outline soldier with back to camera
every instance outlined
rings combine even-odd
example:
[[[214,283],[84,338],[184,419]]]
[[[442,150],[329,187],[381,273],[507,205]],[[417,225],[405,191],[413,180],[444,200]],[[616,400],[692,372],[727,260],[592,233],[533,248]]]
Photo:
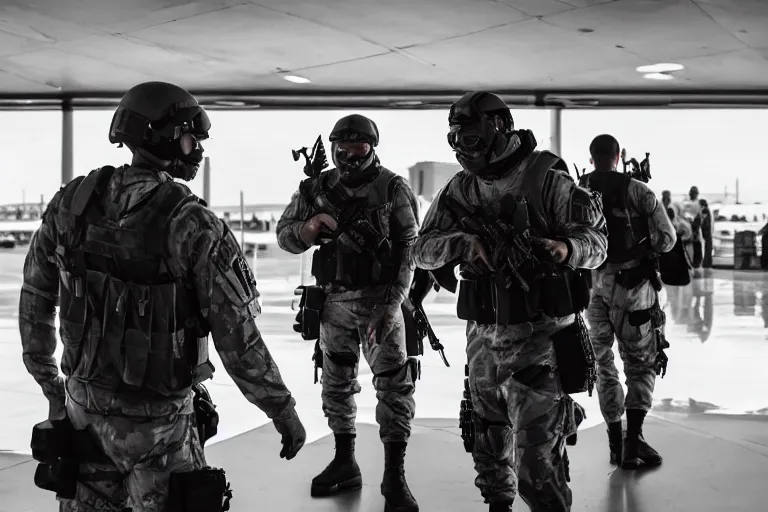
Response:
[[[51,478],[45,484],[59,496],[61,511],[131,510],[180,512],[187,511],[216,512],[228,509],[228,486],[222,470],[206,466],[202,443],[212,432],[198,428],[194,403],[210,401],[206,393],[192,392],[214,372],[207,353],[209,333],[226,369],[245,397],[269,416],[282,437],[281,457],[293,459],[305,441],[306,434],[294,408],[295,404],[254,322],[260,310],[255,279],[231,231],[187,187],[173,179],[191,181],[198,170],[210,125],[206,112],[186,90],[164,82],[147,82],[127,90],[114,115],[109,134],[110,143],[126,144],[133,154],[132,164],[115,168],[107,165],[67,184],[53,197],[33,238],[25,263],[19,315],[24,362],[50,402],[49,420],[34,428],[32,448]],[[54,322],[57,303],[63,349],[61,368],[67,379],[58,376]]]
[[[466,93],[450,108],[448,140],[464,170],[450,180],[431,205],[411,253],[414,266],[436,273],[460,265],[462,277],[457,308],[459,318],[467,320],[468,389],[473,410],[475,438],[470,444],[477,474],[475,482],[492,512],[509,511],[518,492],[533,512],[570,511],[572,499],[565,455],[566,440],[576,432],[583,410],[564,393],[555,353],[555,338],[564,332],[574,344],[571,328],[581,329],[577,313],[586,307],[588,291],[584,282],[578,295],[579,268],[595,268],[603,262],[607,244],[598,200],[574,183],[561,159],[551,153],[535,151],[536,142],[530,130],[516,130],[508,105],[495,93]]]
[[[332,157],[335,168],[304,180],[277,224],[278,244],[286,251],[297,254],[319,245],[313,257],[312,272],[317,282],[315,293],[324,294],[324,303],[316,308],[319,325],[311,329],[318,332],[320,354],[316,354],[316,361],[322,368],[322,404],[330,427],[334,434],[336,452],[333,460],[311,483],[311,496],[324,496],[360,488],[362,484],[361,472],[354,455],[356,406],[354,396],[361,391],[357,376],[361,350],[372,371],[378,402],[376,413],[380,437],[384,445],[385,465],[381,490],[388,512],[408,512],[420,510],[405,481],[404,458],[415,406],[413,395],[417,376],[416,359],[408,357],[401,307],[411,284],[412,271],[405,259],[406,250],[416,236],[418,228],[417,200],[404,179],[382,166],[374,149],[379,141],[379,131],[373,121],[361,115],[351,115],[338,120],[331,133]]]
[[[601,194],[608,232],[608,255],[606,263],[595,272],[592,298],[587,314],[598,366],[597,386],[601,411],[608,427],[610,461],[626,469],[634,469],[643,464],[653,466],[661,464],[663,458],[644,439],[642,428],[646,414],[651,408],[659,357],[663,357],[663,332],[665,317],[659,306],[658,295],[661,285],[654,262],[654,257],[672,250],[677,240],[675,230],[663,205],[646,184],[616,170],[620,156],[619,142],[610,135],[600,135],[591,142],[590,151],[595,171],[582,177],[582,185]],[[614,361],[613,340],[618,340],[620,354],[624,363],[627,391],[625,398]],[[627,420],[626,438],[622,439],[622,416],[626,410]]]

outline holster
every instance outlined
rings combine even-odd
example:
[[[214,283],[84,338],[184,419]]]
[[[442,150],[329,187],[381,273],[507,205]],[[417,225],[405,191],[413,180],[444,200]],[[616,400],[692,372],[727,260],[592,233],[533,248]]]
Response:
[[[197,427],[201,445],[204,446],[205,442],[216,435],[219,422],[219,415],[206,389],[201,385],[197,385],[193,387],[194,394],[193,405],[196,418]]]
[[[229,510],[232,493],[230,486],[226,479],[224,469],[207,467],[196,471],[179,473],[171,473],[169,481],[169,494],[165,512],[223,512]]]
[[[83,462],[110,463],[111,461],[101,449],[87,430],[76,430],[68,417],[60,420],[47,420],[35,425],[32,430],[31,446],[33,458],[39,462],[33,481],[38,488],[55,492],[58,498],[75,499],[79,463]]]
[[[419,333],[417,322],[415,318],[415,312],[410,309],[404,302],[401,307],[403,317],[406,345],[406,353],[408,357],[417,357],[423,355],[423,340],[424,336]]]
[[[318,384],[318,370],[322,370],[323,366],[323,361],[324,355],[318,338],[315,344],[314,350],[313,354],[312,359],[314,363],[314,384]]]
[[[586,326],[581,315],[577,314],[574,323],[555,333],[552,337],[559,375],[563,390],[567,395],[587,391],[591,397],[597,375],[596,360],[592,343]]]
[[[302,289],[302,294],[299,305],[299,311],[296,317],[295,331],[300,333],[304,340],[315,340],[319,339],[320,327],[320,320],[325,299],[325,295],[323,287],[316,285],[310,286],[302,286],[297,289]]]

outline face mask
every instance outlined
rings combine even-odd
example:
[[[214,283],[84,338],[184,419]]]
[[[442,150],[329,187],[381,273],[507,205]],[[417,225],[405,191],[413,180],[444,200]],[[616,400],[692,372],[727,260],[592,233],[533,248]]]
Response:
[[[343,176],[352,174],[366,169],[373,162],[374,154],[371,144],[367,142],[357,141],[353,142],[349,141],[339,141],[333,142],[332,151],[332,155],[333,161]]]

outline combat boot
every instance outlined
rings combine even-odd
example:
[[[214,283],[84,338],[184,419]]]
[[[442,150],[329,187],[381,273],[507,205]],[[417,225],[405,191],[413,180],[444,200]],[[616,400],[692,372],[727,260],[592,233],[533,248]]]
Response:
[[[489,512],[513,512],[512,503],[508,502],[497,502],[489,504]]]
[[[418,512],[419,508],[417,503],[410,490],[405,479],[404,464],[404,458],[407,444],[404,442],[392,442],[388,443],[384,443],[385,455],[385,466],[382,484],[381,485],[381,492],[385,499],[385,512]]]
[[[659,453],[648,444],[644,439],[642,431],[642,427],[646,412],[641,410],[629,409],[627,412],[627,435],[624,443],[623,454],[623,460],[621,466],[624,469],[636,469],[642,464],[648,467],[659,466],[662,462],[662,458]]]
[[[335,457],[327,467],[311,481],[311,497],[329,496],[342,492],[360,489],[362,485],[362,479],[361,472],[354,455],[355,434],[335,434]]]
[[[623,434],[622,429],[622,422],[620,420],[616,422],[607,423],[608,429],[607,431],[608,435],[610,454],[610,463],[613,465],[621,465],[622,463]]]

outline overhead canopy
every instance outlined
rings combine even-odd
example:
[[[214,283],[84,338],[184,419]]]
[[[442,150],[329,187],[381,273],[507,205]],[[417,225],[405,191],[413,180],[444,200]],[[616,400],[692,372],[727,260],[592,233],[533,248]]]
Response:
[[[486,89],[506,92],[511,103],[523,105],[607,106],[620,104],[721,103],[768,104],[764,91],[768,78],[768,0],[252,0],[3,0],[0,4],[0,104],[10,107],[57,105],[67,98],[76,106],[112,104],[130,85],[149,80],[171,81],[192,90],[211,106],[253,107],[374,106],[417,108],[444,106],[465,90]],[[668,73],[672,80],[648,80],[635,67],[660,63],[680,63],[685,69]],[[308,78],[309,83],[292,83],[285,76]]]

